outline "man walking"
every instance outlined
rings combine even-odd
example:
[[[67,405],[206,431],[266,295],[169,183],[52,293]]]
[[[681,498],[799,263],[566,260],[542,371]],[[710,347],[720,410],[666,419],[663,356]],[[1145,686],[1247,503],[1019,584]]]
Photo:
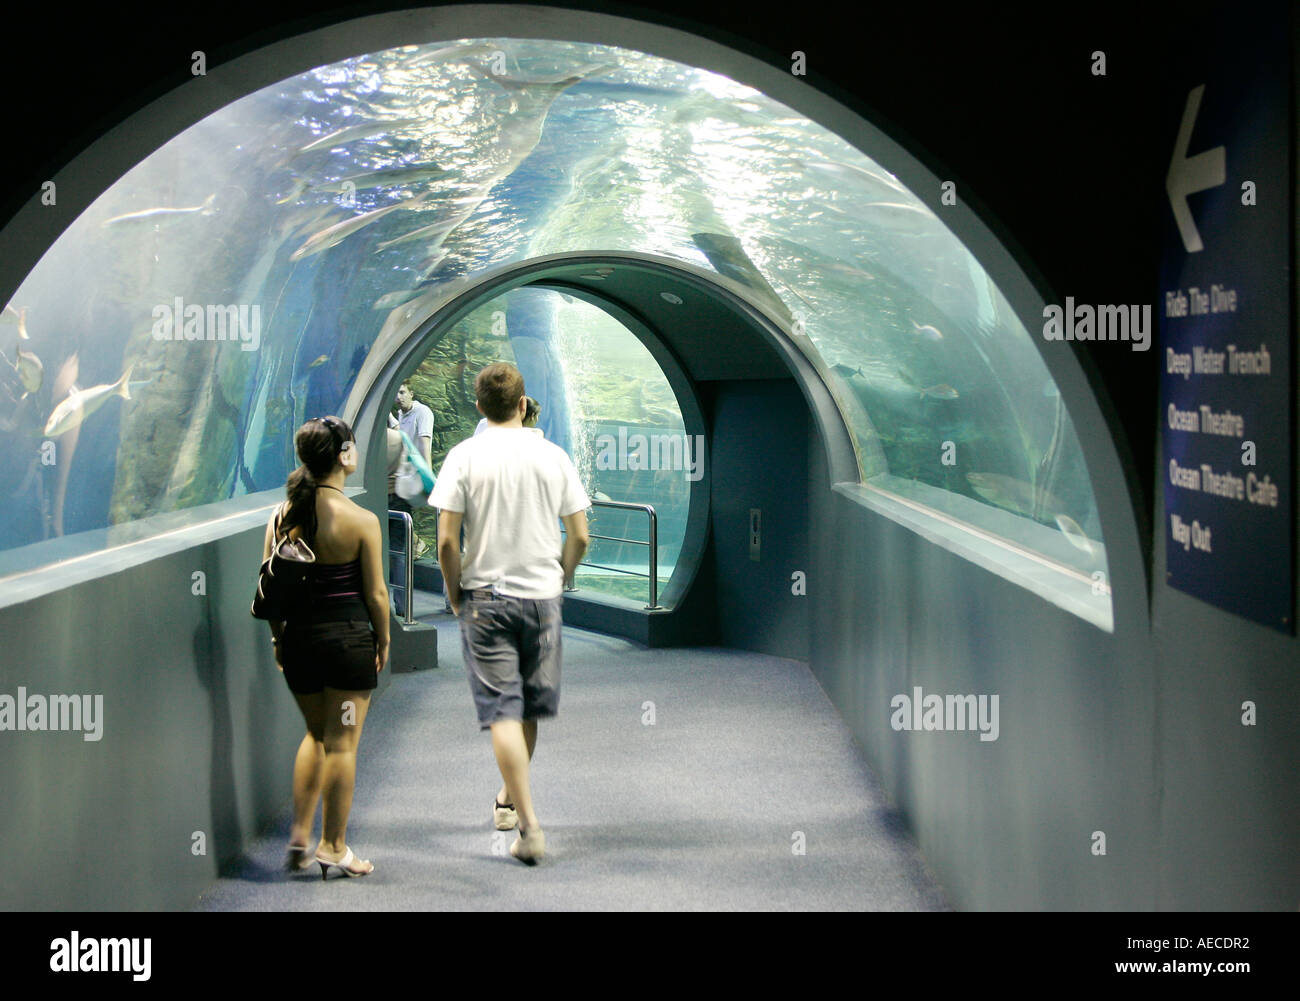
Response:
[[[559,700],[563,590],[590,543],[585,512],[590,504],[570,457],[560,448],[522,425],[527,408],[522,376],[514,366],[500,362],[482,369],[476,380],[477,407],[489,423],[483,431],[450,449],[429,502],[439,510],[438,556],[452,609],[460,620],[463,655],[481,729],[489,729],[503,784],[494,802],[494,824],[498,830],[519,829],[510,851],[513,856],[531,865],[543,856],[546,843],[530,797],[529,766],[537,741],[537,718],[556,716]],[[463,568],[458,543],[462,521],[465,529],[465,556]],[[562,518],[567,535],[561,544],[558,520]]]
[[[398,410],[396,421],[399,430],[405,432],[427,463],[431,465],[431,445],[433,429],[433,416],[430,408],[416,400],[408,383],[403,383],[399,388],[396,399]],[[411,505],[397,494],[390,478],[389,497],[389,509],[413,513]],[[429,547],[416,535],[414,556],[418,558],[423,556]]]

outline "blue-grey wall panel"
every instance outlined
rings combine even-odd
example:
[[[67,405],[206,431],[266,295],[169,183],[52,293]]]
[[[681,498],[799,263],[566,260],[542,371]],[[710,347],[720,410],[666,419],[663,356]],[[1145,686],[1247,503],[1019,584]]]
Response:
[[[88,742],[80,732],[0,732],[0,850],[7,872],[0,884],[0,908],[43,910],[163,909],[188,907],[244,842],[284,812],[291,800],[292,758],[304,732],[301,716],[274,663],[267,626],[248,614],[264,532],[259,528],[74,586],[44,598],[0,609],[0,694],[87,694],[103,696],[102,738]],[[207,595],[192,595],[191,574],[205,573]],[[193,853],[195,831],[206,837],[206,856]]]
[[[792,573],[808,570],[808,405],[792,380],[756,380],[700,384],[710,391],[712,434],[708,456],[712,471],[712,543],[715,555],[718,619],[724,645],[792,658],[808,659],[809,596],[792,594]],[[760,559],[756,562],[750,558],[748,540],[749,513],[754,508],[762,510]]]
[[[829,490],[821,451],[813,441],[810,453],[812,594],[822,595],[818,580],[832,584],[814,604],[810,666],[861,743],[891,798],[907,815],[929,864],[960,909],[1295,909],[1300,893],[1300,651],[1296,642],[1157,585],[1154,632],[1103,632]],[[978,732],[893,730],[891,699],[919,687],[924,694],[998,694],[999,736],[980,742]],[[1243,700],[1260,706],[1258,726],[1241,726]],[[1094,832],[1104,832],[1106,855],[1093,854]]]

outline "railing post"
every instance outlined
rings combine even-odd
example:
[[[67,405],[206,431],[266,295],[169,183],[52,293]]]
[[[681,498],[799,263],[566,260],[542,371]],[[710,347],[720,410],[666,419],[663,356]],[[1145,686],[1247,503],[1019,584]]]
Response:
[[[414,572],[413,565],[414,561],[413,552],[414,542],[413,519],[410,513],[390,509],[388,513],[390,521],[395,517],[401,518],[404,526],[405,545],[404,560],[404,599],[405,608],[404,623],[410,625],[416,623],[413,612]]]
[[[652,505],[610,501],[592,501],[589,508],[602,507],[625,510],[639,510],[647,514],[649,521],[649,541],[630,540],[593,534],[591,538],[638,545],[649,545],[649,604],[644,607],[648,610],[662,610],[657,600],[658,581],[657,576],[657,513]],[[566,580],[564,591],[574,591],[579,589]],[[578,565],[600,566],[583,560]],[[637,576],[642,575],[631,571],[621,571]],[[562,536],[566,533],[561,529]]]
[[[646,505],[646,509],[649,516],[649,552],[650,602],[647,608],[651,610],[658,609],[657,594],[657,514],[652,505]]]

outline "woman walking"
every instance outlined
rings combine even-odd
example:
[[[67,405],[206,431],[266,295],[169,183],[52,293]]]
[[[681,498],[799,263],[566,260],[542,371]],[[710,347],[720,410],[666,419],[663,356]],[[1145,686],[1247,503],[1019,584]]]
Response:
[[[277,662],[302,712],[308,730],[297,752],[294,768],[294,815],[286,864],[291,871],[319,862],[324,878],[332,866],[350,877],[367,875],[374,867],[369,861],[357,859],[346,843],[346,828],[353,796],[357,747],[372,692],[389,653],[389,606],[382,561],[380,525],[376,516],[348,499],[342,490],[346,477],[357,470],[358,456],[354,435],[346,422],[333,416],[308,420],[295,435],[295,448],[302,464],[290,474],[286,487],[288,498],[268,523],[263,558],[270,555],[279,519],[278,536],[305,540],[316,556],[309,600],[298,617],[270,623]],[[309,845],[317,801],[323,800],[322,837],[313,850]]]

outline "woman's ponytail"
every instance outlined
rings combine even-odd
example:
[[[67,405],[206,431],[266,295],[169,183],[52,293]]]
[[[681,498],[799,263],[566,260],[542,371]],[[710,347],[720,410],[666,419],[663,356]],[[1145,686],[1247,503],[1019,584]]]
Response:
[[[283,531],[297,527],[301,536],[313,541],[316,529],[316,495],[319,481],[329,476],[336,466],[343,445],[354,440],[351,428],[338,417],[310,419],[295,434],[295,449],[302,464],[290,473],[286,485],[288,504],[282,523]]]

